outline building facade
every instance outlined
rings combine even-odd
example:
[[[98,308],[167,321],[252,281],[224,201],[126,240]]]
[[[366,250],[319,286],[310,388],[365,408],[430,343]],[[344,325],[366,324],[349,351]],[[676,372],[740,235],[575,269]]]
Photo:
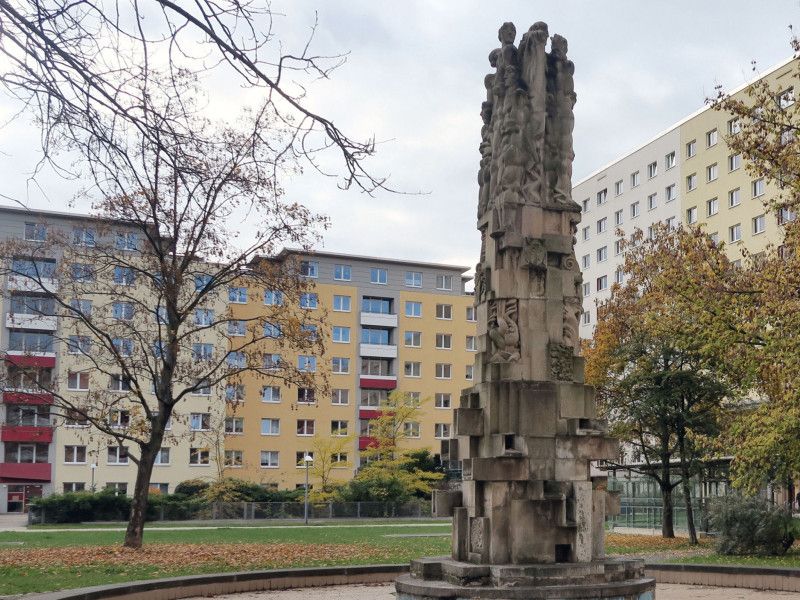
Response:
[[[777,192],[772,185],[747,173],[742,156],[731,153],[725,141],[727,136],[736,135],[739,126],[731,116],[706,106],[680,121],[632,152],[595,171],[573,186],[573,199],[582,203],[583,217],[577,237],[576,252],[584,273],[581,337],[591,338],[597,318],[597,305],[609,298],[611,285],[622,280],[621,269],[624,259],[619,242],[638,228],[646,233],[656,223],[675,225],[680,223],[701,226],[719,242],[723,242],[730,259],[739,260],[743,247],[752,253],[761,252],[768,244],[779,245],[782,237],[780,223],[795,216],[767,210],[764,203]],[[787,106],[794,102],[792,74],[797,68],[797,59],[790,59],[771,69],[765,74],[731,92],[736,97],[744,97],[748,88],[758,81],[766,80],[775,92],[775,101]]]

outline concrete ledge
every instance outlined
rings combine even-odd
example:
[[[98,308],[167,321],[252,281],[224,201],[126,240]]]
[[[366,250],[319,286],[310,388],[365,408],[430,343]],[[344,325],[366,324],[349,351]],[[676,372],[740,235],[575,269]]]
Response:
[[[647,563],[645,570],[647,576],[655,578],[658,583],[669,583],[766,590],[800,592],[800,569],[733,565],[662,563]]]
[[[195,596],[210,596],[243,592],[338,585],[393,582],[399,575],[409,572],[409,564],[370,565],[319,567],[222,573],[147,580],[27,595],[23,598],[34,600],[110,600],[120,598],[127,600],[173,600]],[[744,566],[665,563],[646,563],[646,576],[654,578],[657,583],[668,583],[800,592],[800,569]]]

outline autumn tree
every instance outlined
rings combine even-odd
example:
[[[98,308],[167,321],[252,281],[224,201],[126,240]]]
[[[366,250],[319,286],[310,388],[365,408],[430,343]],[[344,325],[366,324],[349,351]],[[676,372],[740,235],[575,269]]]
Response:
[[[0,83],[41,129],[42,164],[49,163],[59,174],[81,180],[94,217],[66,232],[53,226],[41,244],[15,239],[2,246],[3,273],[46,302],[28,302],[24,312],[58,315],[59,329],[53,340],[20,339],[21,348],[35,353],[38,344],[62,344],[70,350],[70,367],[97,382],[86,394],[72,395],[66,382],[27,369],[23,362],[11,366],[8,375],[52,394],[65,419],[90,424],[138,466],[125,545],[140,547],[150,479],[155,457],[168,435],[167,423],[182,416],[181,404],[190,396],[207,395],[216,399],[246,372],[300,386],[314,385],[310,366],[280,360],[280,348],[319,355],[322,342],[312,318],[284,308],[296,305],[308,287],[300,264],[278,264],[256,258],[275,254],[283,244],[309,247],[327,221],[284,196],[280,178],[307,165],[318,168],[327,149],[340,160],[341,185],[370,191],[383,184],[365,171],[361,162],[373,151],[373,143],[351,140],[327,118],[308,109],[305,83],[329,75],[342,58],[313,56],[309,45],[289,53],[276,40],[269,6],[231,0],[178,3],[169,0],[108,2],[53,0],[0,1],[0,53],[6,65]],[[213,119],[205,112],[211,80],[245,87],[254,101],[243,114]],[[252,319],[234,319],[222,306],[239,287],[271,290],[276,301]],[[238,235],[244,218],[250,226],[246,238]],[[278,350],[265,355],[264,343],[276,345]]]
[[[345,469],[345,473],[352,474],[353,466],[351,455],[355,438],[351,435],[346,435],[346,432],[332,432],[330,437],[318,436],[314,438],[311,448],[313,459],[310,469],[310,474],[320,485],[312,488],[312,496],[315,501],[326,500],[336,494],[337,483],[334,477],[334,469]]]

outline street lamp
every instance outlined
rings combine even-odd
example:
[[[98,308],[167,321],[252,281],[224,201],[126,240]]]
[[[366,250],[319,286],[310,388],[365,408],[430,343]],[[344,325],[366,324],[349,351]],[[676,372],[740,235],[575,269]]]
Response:
[[[303,461],[305,464],[305,478],[304,501],[304,522],[307,526],[308,522],[309,512],[309,466],[313,461],[313,457],[306,453],[304,456]]]
[[[94,494],[95,490],[95,472],[97,467],[97,463],[92,463],[90,464],[91,474],[91,490]]]

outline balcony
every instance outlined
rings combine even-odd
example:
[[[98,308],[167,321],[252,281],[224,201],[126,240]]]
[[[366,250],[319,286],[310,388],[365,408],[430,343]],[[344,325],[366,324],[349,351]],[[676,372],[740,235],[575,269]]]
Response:
[[[0,463],[0,482],[29,481],[40,481],[47,482],[51,481],[51,477],[52,465],[49,463]]]
[[[365,357],[388,358],[397,358],[398,354],[397,345],[379,344],[372,344],[360,343],[360,355]]]
[[[393,375],[365,375],[361,374],[359,384],[361,388],[393,390],[397,387],[397,376]]]
[[[54,352],[33,352],[9,350],[6,354],[6,361],[11,364],[22,367],[30,367],[55,368],[55,358],[56,356]]]
[[[359,450],[364,450],[368,448],[377,446],[377,441],[374,437],[366,436],[360,436],[359,439]]]
[[[53,405],[53,398],[52,394],[35,391],[13,390],[4,390],[0,399],[0,403],[24,405]]]
[[[12,329],[42,330],[49,331],[55,331],[57,328],[57,316],[20,313],[6,313],[6,327]]]
[[[361,312],[360,317],[360,325],[373,326],[385,328],[393,328],[398,326],[398,316],[394,314],[376,313],[366,312]]]
[[[0,428],[0,441],[7,442],[22,442],[51,443],[53,438],[53,428],[49,426],[3,425]]]
[[[22,275],[10,275],[8,278],[8,291],[31,292],[37,293],[46,292],[56,293],[58,289],[58,283],[56,279],[48,278],[33,279]]]

